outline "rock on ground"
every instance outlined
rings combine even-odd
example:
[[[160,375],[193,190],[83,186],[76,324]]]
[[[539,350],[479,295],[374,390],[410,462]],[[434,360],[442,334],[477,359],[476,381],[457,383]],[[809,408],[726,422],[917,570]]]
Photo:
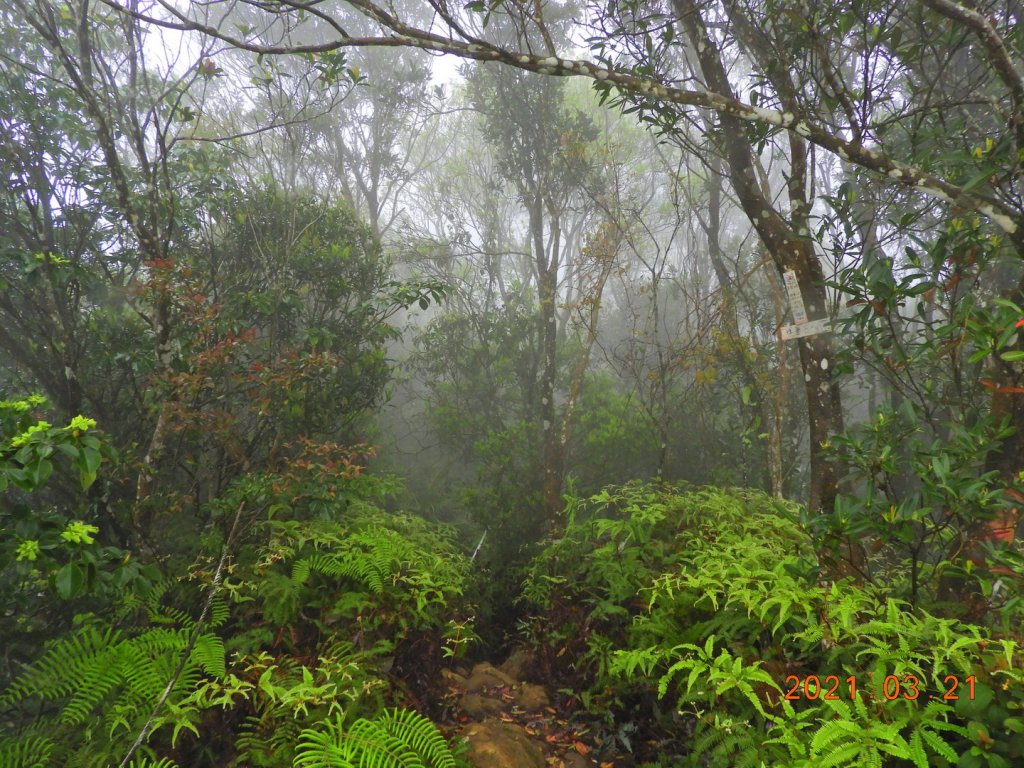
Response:
[[[471,725],[464,730],[463,735],[468,747],[467,758],[478,768],[544,768],[546,760],[542,749],[521,729],[503,722],[489,721]]]

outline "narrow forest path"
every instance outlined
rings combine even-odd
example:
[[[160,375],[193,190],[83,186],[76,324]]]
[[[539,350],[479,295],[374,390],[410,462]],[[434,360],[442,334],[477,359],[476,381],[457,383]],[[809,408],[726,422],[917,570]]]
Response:
[[[573,718],[571,710],[558,706],[558,694],[535,682],[529,682],[531,669],[535,667],[532,657],[526,651],[517,651],[498,666],[486,661],[477,664],[470,669],[446,670],[442,673],[447,684],[446,708],[455,722],[456,741],[463,740],[467,746],[467,757],[476,768],[590,768],[594,766],[612,768],[613,762],[598,763],[591,756],[596,746],[587,740],[584,726]]]

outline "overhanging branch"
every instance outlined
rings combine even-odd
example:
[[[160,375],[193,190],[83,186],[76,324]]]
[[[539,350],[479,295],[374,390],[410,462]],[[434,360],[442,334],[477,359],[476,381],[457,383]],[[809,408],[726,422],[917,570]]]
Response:
[[[340,35],[331,41],[315,44],[270,44],[229,34],[214,26],[189,17],[167,0],[156,0],[171,18],[161,19],[134,9],[115,0],[100,0],[110,7],[148,23],[185,32],[197,32],[222,41],[236,48],[264,55],[323,53],[349,48],[384,47],[410,47],[482,62],[494,62],[543,75],[586,77],[597,83],[614,85],[623,93],[668,104],[706,109],[764,125],[774,126],[793,132],[846,161],[885,176],[891,182],[985,216],[1007,233],[1021,235],[1022,215],[1017,209],[996,198],[972,192],[926,171],[921,167],[895,160],[886,153],[840,137],[804,115],[754,106],[714,92],[682,89],[587,61],[508,50],[475,38],[471,42],[444,36],[406,24],[369,0],[349,0],[351,5],[390,33],[377,36],[358,36]],[[298,11],[305,4],[283,0]]]

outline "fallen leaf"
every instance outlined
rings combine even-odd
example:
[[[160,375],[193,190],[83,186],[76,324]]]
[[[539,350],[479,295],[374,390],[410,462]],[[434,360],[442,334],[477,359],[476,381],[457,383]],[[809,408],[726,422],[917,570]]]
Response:
[[[579,741],[575,741],[573,744],[574,749],[581,755],[587,755],[591,749],[587,745]]]

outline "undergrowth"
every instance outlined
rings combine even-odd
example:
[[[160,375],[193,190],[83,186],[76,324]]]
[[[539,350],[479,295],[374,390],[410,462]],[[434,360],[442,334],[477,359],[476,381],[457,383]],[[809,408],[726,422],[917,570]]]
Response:
[[[276,477],[248,477],[217,504],[263,511],[247,517],[248,536],[239,548],[202,624],[197,620],[209,590],[210,557],[199,557],[186,576],[131,583],[117,594],[106,611],[78,614],[71,630],[56,638],[0,692],[0,764],[6,768],[35,768],[52,765],[95,768],[119,764],[173,679],[165,704],[152,718],[150,733],[131,765],[159,768],[206,764],[277,767],[296,766],[452,768],[457,758],[435,725],[415,710],[392,670],[405,645],[430,646],[438,659],[459,654],[472,639],[472,607],[464,596],[470,566],[450,531],[410,515],[387,513],[354,495],[317,500],[311,510],[307,477],[293,484]],[[287,504],[289,518],[277,518]]]
[[[571,503],[564,537],[550,544],[532,565],[523,594],[536,616],[523,627],[549,657],[573,668],[583,704],[605,718],[604,738],[624,748],[638,748],[637,733],[656,746],[654,757],[664,766],[832,768],[882,766],[989,766],[1003,768],[1024,764],[1024,721],[1021,710],[1024,676],[1017,639],[981,626],[933,615],[889,594],[883,585],[861,586],[850,579],[824,580],[813,543],[800,525],[798,507],[750,490],[666,487],[632,484]]]

